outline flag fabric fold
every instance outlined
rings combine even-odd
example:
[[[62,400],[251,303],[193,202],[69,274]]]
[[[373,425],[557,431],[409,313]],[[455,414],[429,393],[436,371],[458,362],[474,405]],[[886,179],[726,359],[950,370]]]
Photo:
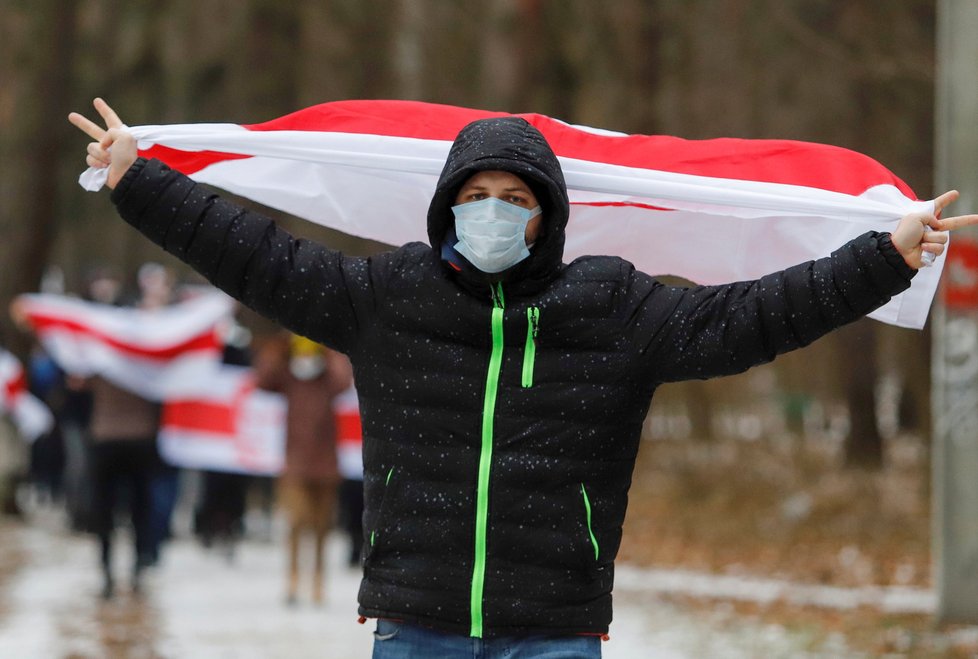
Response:
[[[711,284],[750,279],[825,255],[868,229],[889,231],[910,211],[933,211],[933,201],[918,201],[910,188],[881,164],[863,154],[833,146],[796,141],[731,139],[689,140],[666,136],[631,135],[567,123],[538,114],[523,115],[546,136],[562,164],[572,205],[565,250],[568,259],[587,254],[618,254],[651,275],[676,275],[697,283]],[[426,239],[426,210],[452,140],[462,127],[473,120],[507,114],[413,101],[344,101],[320,104],[258,125],[204,124],[137,126],[129,129],[138,140],[142,156],[158,158],[195,179],[330,228],[393,245]],[[914,278],[912,287],[870,316],[892,325],[922,328],[943,269],[944,255]],[[81,176],[83,187],[97,189],[105,171],[90,170]]]
[[[9,415],[22,438],[30,442],[51,431],[54,426],[54,419],[50,410],[43,402],[28,391],[26,375],[20,361],[12,354],[0,347],[0,415]]]

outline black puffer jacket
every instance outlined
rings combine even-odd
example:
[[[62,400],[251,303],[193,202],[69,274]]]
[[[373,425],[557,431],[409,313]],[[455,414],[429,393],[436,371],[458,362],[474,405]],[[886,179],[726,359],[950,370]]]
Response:
[[[501,119],[469,126],[454,144],[429,212],[430,246],[416,243],[370,258],[351,258],[308,241],[293,239],[268,220],[230,204],[156,161],[138,161],[112,195],[125,219],[235,297],[288,328],[348,354],[354,366],[363,419],[366,502],[366,558],[359,600],[362,615],[400,619],[473,636],[531,633],[604,633],[611,621],[613,572],[641,428],[655,387],[662,382],[735,373],[770,360],[874,309],[908,286],[912,274],[885,234],[867,233],[827,257],[749,282],[686,289],[664,286],[617,257],[591,257],[560,263],[569,205],[557,161],[539,133],[520,119]],[[543,205],[545,228],[530,257],[494,282],[464,264],[459,273],[442,261],[442,242],[452,221],[449,208],[460,185],[472,171],[497,168],[521,175]]]

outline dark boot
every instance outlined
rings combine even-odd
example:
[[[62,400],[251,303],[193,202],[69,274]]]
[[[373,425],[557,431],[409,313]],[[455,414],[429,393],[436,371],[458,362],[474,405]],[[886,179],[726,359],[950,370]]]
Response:
[[[99,596],[104,600],[108,600],[112,598],[114,594],[114,584],[111,572],[107,570],[103,570],[103,585]]]
[[[100,594],[101,598],[106,600],[111,599],[114,593],[114,583],[111,568],[111,537],[108,535],[101,535],[99,539],[101,547],[101,567],[103,579],[103,585]]]
[[[137,562],[133,569],[130,588],[133,595],[138,595],[142,594],[142,585],[143,567]]]

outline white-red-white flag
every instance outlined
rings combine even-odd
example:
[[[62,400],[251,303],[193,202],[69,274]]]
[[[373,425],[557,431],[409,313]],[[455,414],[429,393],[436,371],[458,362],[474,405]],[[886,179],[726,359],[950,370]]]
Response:
[[[568,259],[587,254],[619,254],[650,275],[673,274],[704,285],[749,279],[825,255],[868,229],[891,230],[908,211],[934,210],[932,201],[918,201],[908,186],[874,159],[852,151],[827,145],[783,140],[716,139],[695,141],[665,136],[630,135],[575,125],[537,114],[523,114],[548,140],[562,163],[572,204],[565,253]],[[458,131],[472,120],[506,114],[412,101],[344,101],[322,104],[261,124],[193,124],[132,127],[144,156],[157,157],[194,178],[317,223],[351,234],[394,245],[426,238],[426,210],[450,146]],[[893,325],[922,328],[944,264],[943,256],[913,279],[912,287],[870,316]],[[80,180],[86,189],[98,189],[106,171],[89,169]]]
[[[20,362],[14,355],[0,347],[0,415],[9,415],[21,436],[28,441],[33,441],[53,428],[54,418],[50,410],[43,402],[28,391],[26,375]]]
[[[336,425],[336,444],[338,467],[341,476],[348,479],[363,480],[362,435],[362,425],[358,397],[355,386],[351,386],[335,398],[333,402],[333,408]]]
[[[217,333],[218,326],[230,317],[233,307],[232,299],[215,290],[174,305],[152,310],[116,307],[52,294],[35,294],[22,296],[24,311],[42,345],[60,367],[69,374],[85,377],[99,375],[120,387],[153,401],[159,401],[200,388],[219,364],[223,347]]]
[[[262,475],[277,475],[284,465],[285,420],[287,405],[283,395],[256,388],[252,370],[247,368],[223,365],[209,376],[206,384],[190,395],[170,397],[163,405],[158,444],[161,456],[169,463],[180,467]]]

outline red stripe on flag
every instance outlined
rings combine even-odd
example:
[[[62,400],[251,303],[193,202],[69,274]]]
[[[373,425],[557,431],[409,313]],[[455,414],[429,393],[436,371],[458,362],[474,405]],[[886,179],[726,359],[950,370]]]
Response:
[[[7,399],[12,403],[15,398],[22,393],[27,390],[27,381],[25,372],[21,369],[18,369],[16,375],[5,383],[5,387]]]
[[[335,415],[337,430],[337,438],[339,442],[355,442],[362,440],[362,429],[361,418],[358,413],[350,413],[340,412]]]
[[[213,151],[204,151],[188,152],[160,145],[153,145],[149,149],[139,150],[139,155],[148,159],[155,158],[164,162],[169,166],[187,175],[191,175],[217,162],[245,159],[250,158],[251,156]]]
[[[94,338],[119,351],[135,356],[161,360],[168,360],[190,351],[205,350],[217,350],[218,346],[217,338],[212,330],[179,343],[156,348],[136,345],[124,342],[75,320],[35,313],[30,313],[29,317],[31,322],[39,332],[55,330],[62,330],[71,333]]]
[[[227,435],[229,440],[233,438],[236,431],[235,414],[233,408],[227,405],[189,400],[166,401],[162,411],[162,427],[167,428],[174,428],[184,431],[201,431]]]
[[[632,207],[641,208],[647,210],[651,210],[667,212],[675,212],[675,209],[664,208],[648,204],[633,202],[571,202],[572,206],[612,207]]]

